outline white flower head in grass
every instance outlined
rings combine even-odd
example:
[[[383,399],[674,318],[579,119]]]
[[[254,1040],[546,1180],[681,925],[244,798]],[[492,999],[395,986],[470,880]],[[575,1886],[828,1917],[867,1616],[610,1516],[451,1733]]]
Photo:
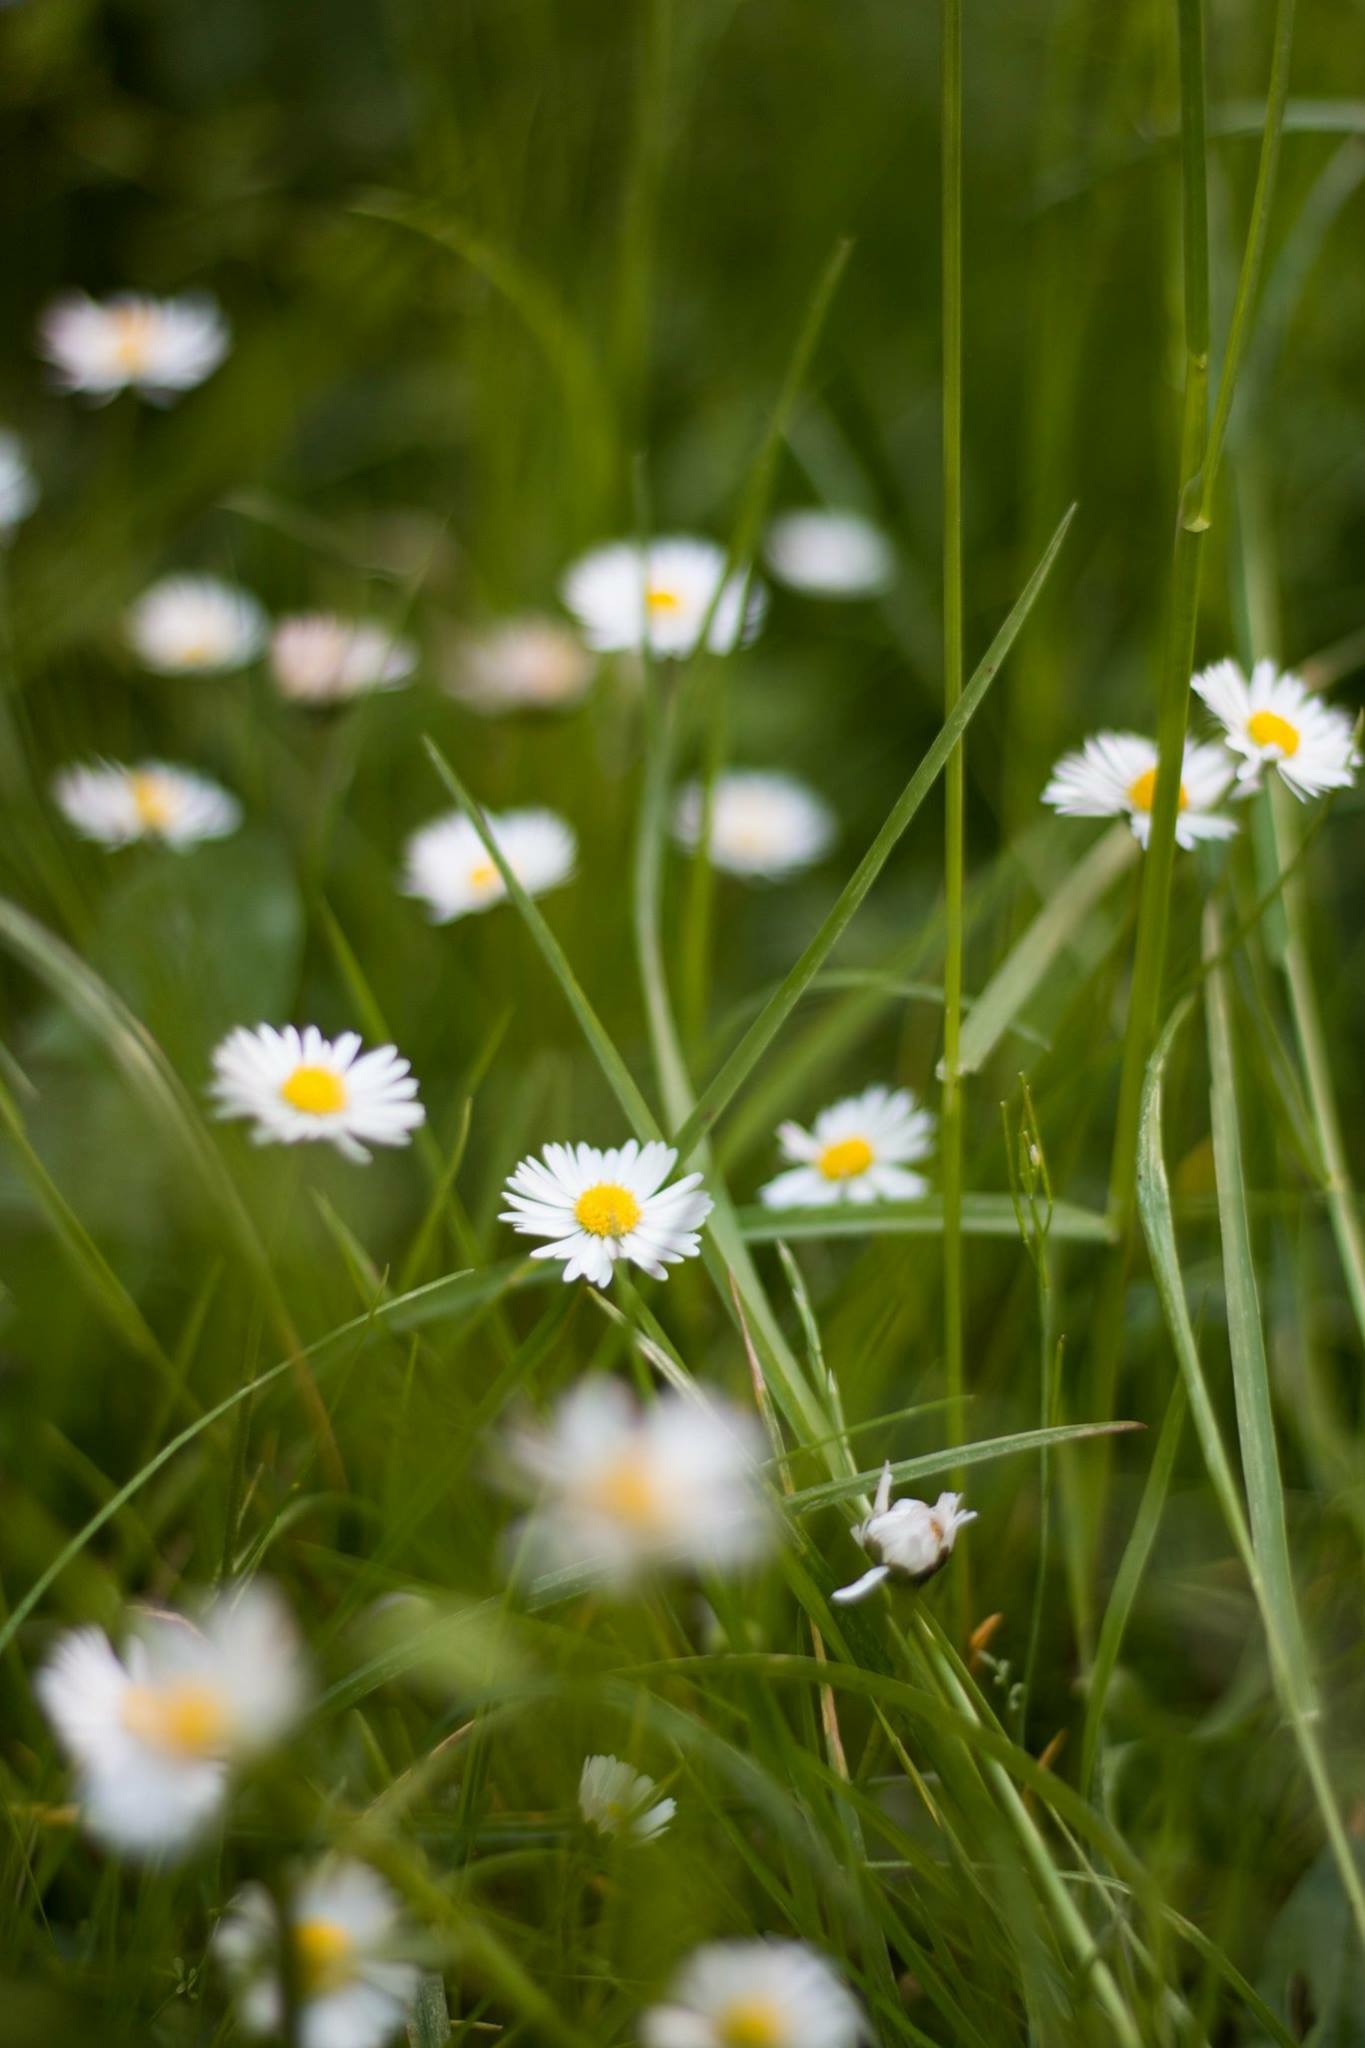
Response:
[[[160,674],[214,674],[240,669],[255,660],[267,642],[268,622],[262,607],[246,592],[213,576],[179,575],[165,578],[149,587],[129,610],[126,623],[128,642],[143,666]]]
[[[584,1821],[601,1835],[623,1837],[638,1842],[653,1840],[668,1828],[676,1812],[676,1801],[670,1797],[655,1801],[656,1781],[612,1755],[589,1755],[582,1766],[578,1795],[579,1805]]]
[[[843,1605],[861,1601],[892,1576],[919,1585],[936,1574],[950,1558],[960,1529],[977,1518],[975,1511],[962,1511],[962,1495],[944,1492],[933,1505],[909,1498],[890,1503],[892,1476],[889,1463],[883,1467],[871,1516],[853,1531],[856,1540],[874,1560],[872,1567],[853,1583],[834,1592],[830,1598]]]
[[[1061,815],[1086,817],[1127,816],[1136,839],[1145,848],[1149,839],[1158,763],[1156,744],[1144,736],[1123,732],[1103,732],[1086,740],[1082,749],[1061,758],[1041,798]],[[1177,845],[1188,850],[1202,840],[1226,839],[1236,833],[1237,823],[1216,810],[1232,784],[1234,767],[1222,746],[1189,741],[1185,746],[1176,830]]]
[[[132,767],[106,762],[71,767],[58,774],[53,783],[54,799],[71,825],[84,837],[114,850],[140,840],[157,840],[178,851],[234,833],[242,819],[238,801],[216,783],[182,767],[151,760]]]
[[[252,1139],[259,1144],[328,1141],[354,1163],[368,1162],[368,1145],[403,1146],[426,1118],[408,1062],[390,1045],[362,1053],[360,1035],[348,1031],[330,1041],[314,1026],[276,1028],[263,1023],[254,1029],[239,1026],[214,1050],[212,1093],[219,1117],[253,1119]]]
[[[332,1857],[318,1864],[296,1887],[288,1902],[286,1931],[298,1999],[297,2048],[379,2048],[402,2032],[419,1987],[420,1968],[402,1955],[406,1932],[398,1901],[385,1882],[365,1864]],[[278,2036],[286,2022],[286,2004],[280,1954],[280,1929],[274,1902],[263,1886],[252,1884],[237,1893],[214,1932],[213,1949],[235,1989],[238,2015],[246,2031]]]
[[[154,403],[164,404],[205,381],[228,353],[230,333],[214,299],[206,294],[190,294],[164,299],[123,292],[101,302],[77,291],[63,296],[48,307],[40,322],[39,345],[63,389],[103,404],[128,387]]]
[[[713,866],[746,878],[781,880],[819,861],[831,846],[837,833],[833,815],[826,803],[799,780],[775,771],[739,770],[720,774],[713,784],[708,852]],[[690,782],[679,791],[674,812],[674,837],[689,851],[701,843],[704,808],[702,785]]]
[[[662,1142],[630,1140],[620,1147],[603,1150],[587,1144],[545,1146],[541,1156],[524,1158],[513,1172],[504,1191],[510,1206],[500,1217],[522,1235],[550,1240],[536,1248],[531,1258],[563,1260],[565,1282],[584,1277],[597,1287],[609,1286],[615,1261],[625,1258],[656,1279],[666,1278],[666,1267],[697,1255],[700,1249],[699,1230],[714,1206],[696,1171],[665,1187],[677,1158],[676,1151]]]
[[[1263,770],[1273,767],[1295,796],[1303,801],[1352,784],[1361,758],[1355,747],[1352,721],[1345,712],[1322,701],[1296,675],[1279,672],[1272,661],[1256,662],[1249,682],[1236,662],[1226,659],[1195,675],[1192,686],[1222,726],[1227,746],[1241,758],[1237,771],[1238,786],[1250,789],[1259,783]]]
[[[595,658],[566,626],[553,619],[531,615],[507,619],[461,639],[454,652],[448,682],[450,693],[480,712],[493,715],[525,709],[557,710],[579,703],[590,685],[596,665]]]
[[[909,1166],[928,1157],[933,1147],[934,1117],[918,1105],[910,1090],[893,1090],[877,1085],[820,1111],[810,1132],[792,1121],[780,1125],[777,1136],[784,1156],[794,1164],[760,1189],[760,1200],[767,1206],[777,1208],[913,1199],[927,1192],[927,1181]]]
[[[271,638],[271,662],[280,693],[290,701],[324,705],[346,701],[365,693],[402,687],[418,665],[416,648],[383,623],[369,620],[352,621],[328,614],[302,614],[280,620]]]
[[[675,535],[650,541],[643,549],[634,541],[615,542],[593,551],[572,565],[563,578],[560,595],[577,620],[590,647],[602,652],[650,652],[656,657],[684,658],[695,652],[708,617],[712,617],[706,643],[712,652],[725,653],[757,635],[768,605],[764,587],[739,571],[725,580],[726,551],[709,540]]]
[[[759,1482],[761,1444],[754,1420],[718,1401],[665,1393],[645,1408],[619,1383],[599,1376],[583,1380],[563,1398],[547,1427],[518,1432],[510,1447],[523,1481],[537,1490],[536,1507],[516,1533],[538,1570],[580,1572],[622,1591],[657,1566],[691,1567],[730,1572],[768,1552],[774,1532]]]
[[[39,490],[23,444],[18,436],[8,430],[0,430],[0,544],[8,541],[16,528],[32,511],[38,502]]]
[[[831,600],[850,600],[881,594],[894,580],[896,565],[894,551],[886,535],[870,521],[852,511],[809,509],[783,513],[768,528],[764,552],[769,567],[780,582],[805,594]]]
[[[501,874],[471,822],[463,813],[451,812],[418,829],[406,842],[403,892],[425,901],[434,922],[445,923],[490,908],[506,900],[507,890]],[[528,895],[537,896],[566,882],[573,873],[578,845],[573,829],[558,815],[545,809],[527,809],[487,816],[491,832],[505,860]]]
[[[767,1939],[726,1941],[702,1946],[687,1959],[670,1987],[667,2002],[647,2010],[640,2023],[643,2048],[853,2048],[868,2032],[862,2009],[826,1960],[802,1942]]]
[[[82,1821],[96,1838],[127,1855],[173,1855],[186,1849],[221,1814],[234,1767],[278,1743],[304,1710],[310,1693],[309,1674],[295,1629],[277,1594],[256,1583],[218,1596],[195,1622],[168,1611],[143,1612],[120,1656],[99,1628],[81,1628],[63,1636],[35,1681],[38,1699],[75,1767]]]

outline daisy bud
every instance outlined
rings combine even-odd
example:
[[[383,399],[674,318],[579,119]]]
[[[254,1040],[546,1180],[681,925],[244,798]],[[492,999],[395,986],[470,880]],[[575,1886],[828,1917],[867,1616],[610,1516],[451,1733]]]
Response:
[[[830,1598],[841,1604],[852,1604],[865,1598],[892,1576],[916,1584],[922,1584],[941,1569],[953,1551],[959,1530],[977,1517],[975,1511],[962,1512],[962,1495],[944,1492],[933,1505],[912,1498],[890,1503],[891,1468],[889,1463],[883,1467],[872,1515],[852,1532],[874,1563],[857,1581],[834,1592]]]

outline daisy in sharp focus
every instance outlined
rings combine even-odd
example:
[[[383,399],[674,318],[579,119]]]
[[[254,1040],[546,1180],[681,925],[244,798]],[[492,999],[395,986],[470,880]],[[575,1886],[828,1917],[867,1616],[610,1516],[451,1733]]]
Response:
[[[891,1503],[892,1472],[889,1462],[883,1467],[871,1516],[851,1532],[875,1563],[856,1581],[832,1593],[833,1602],[850,1605],[865,1598],[887,1579],[894,1577],[919,1585],[937,1573],[951,1556],[960,1529],[977,1518],[975,1511],[962,1511],[962,1495],[944,1492],[933,1505],[907,1497]]]
[[[653,1840],[668,1828],[676,1812],[676,1801],[670,1797],[655,1801],[656,1781],[614,1756],[600,1754],[587,1757],[581,1770],[578,1798],[583,1820],[603,1836],[622,1836],[637,1842]]]
[[[810,1131],[789,1120],[777,1132],[783,1155],[794,1164],[760,1189],[762,1204],[776,1208],[913,1199],[926,1193],[928,1183],[908,1166],[929,1157],[933,1145],[934,1117],[919,1106],[910,1090],[893,1090],[877,1085],[820,1111]]]
[[[0,430],[0,544],[9,541],[16,527],[32,512],[38,501],[39,489],[23,444],[18,436],[8,430]]]
[[[214,1050],[212,1093],[219,1117],[253,1119],[252,1139],[258,1144],[327,1141],[355,1163],[368,1163],[370,1145],[403,1146],[426,1118],[408,1062],[390,1045],[362,1053],[360,1035],[347,1031],[331,1042],[312,1024],[301,1032],[292,1025],[279,1029],[263,1023],[254,1029],[239,1026]]]
[[[129,1855],[173,1854],[184,1849],[215,1820],[223,1808],[233,1767],[274,1745],[302,1714],[310,1693],[309,1675],[294,1626],[277,1595],[257,1582],[216,1598],[195,1623],[171,1612],[142,1613],[121,1656],[97,1627],[82,1628],[63,1635],[35,1682],[37,1697],[75,1767],[82,1822],[96,1838]]]
[[[293,701],[312,704],[341,703],[366,692],[399,688],[409,680],[417,665],[417,651],[410,641],[397,637],[387,625],[371,620],[350,621],[330,614],[302,614],[280,620],[271,638],[271,663],[281,695]]]
[[[741,571],[725,580],[726,551],[711,541],[684,535],[651,540],[643,549],[634,541],[619,541],[594,550],[571,566],[560,584],[563,602],[578,621],[589,646],[600,652],[652,652],[655,657],[684,658],[694,653],[709,614],[712,619],[706,642],[711,652],[726,653],[757,635],[767,608],[767,591]]]
[[[833,813],[820,797],[794,778],[775,771],[739,770],[720,774],[713,784],[708,848],[711,865],[738,876],[779,881],[821,860],[837,835]],[[699,783],[689,783],[678,792],[674,814],[674,836],[687,851],[700,846],[703,821],[703,790]]]
[[[658,1280],[666,1277],[666,1267],[699,1254],[699,1231],[713,1206],[696,1171],[665,1187],[677,1158],[675,1149],[657,1140],[641,1145],[632,1138],[624,1146],[602,1150],[586,1144],[546,1144],[540,1158],[528,1157],[519,1163],[503,1192],[511,1207],[499,1217],[522,1235],[551,1240],[532,1251],[531,1258],[563,1260],[565,1282],[584,1277],[600,1288],[610,1284],[614,1262],[624,1257]]]
[[[594,657],[568,628],[553,619],[531,615],[507,619],[460,638],[452,649],[447,675],[449,693],[483,714],[493,715],[524,709],[562,709],[579,703],[589,687],[597,664]]]
[[[1156,745],[1144,736],[1123,732],[1104,732],[1085,740],[1083,748],[1060,759],[1041,798],[1064,816],[1127,816],[1135,838],[1145,848],[1149,839],[1158,763]],[[1222,746],[1187,741],[1184,752],[1176,830],[1176,844],[1188,850],[1200,841],[1229,838],[1238,830],[1236,822],[1215,810],[1229,791],[1235,768]]]
[[[766,563],[780,582],[807,595],[830,600],[848,600],[878,595],[892,585],[896,571],[895,553],[886,535],[870,521],[851,511],[811,509],[782,513],[768,528],[764,546]]]
[[[1241,760],[1236,777],[1239,788],[1257,787],[1264,769],[1272,766],[1295,796],[1303,800],[1352,785],[1361,758],[1355,747],[1353,723],[1349,715],[1313,694],[1298,676],[1280,672],[1271,660],[1256,662],[1249,683],[1236,661],[1224,660],[1194,676],[1192,688],[1222,725],[1226,744]]]
[[[263,608],[246,592],[213,576],[179,575],[165,578],[149,587],[128,611],[125,629],[130,647],[145,667],[161,674],[220,673],[240,669],[255,660],[265,646],[269,625]]]
[[[470,820],[461,812],[451,812],[422,827],[406,841],[402,892],[425,901],[434,922],[445,923],[499,904],[508,896],[504,880]],[[561,885],[572,876],[577,852],[576,833],[562,818],[545,809],[527,809],[487,815],[489,827],[502,855],[527,893],[533,897]]]
[[[851,2048],[869,2034],[863,2011],[826,1959],[802,1942],[762,1939],[725,1941],[701,1946],[687,1959],[670,1986],[667,2001],[644,2012],[641,2023],[643,2048]]]
[[[105,762],[68,768],[54,779],[52,795],[70,824],[86,838],[110,848],[119,848],[140,840],[157,840],[178,851],[234,833],[241,821],[241,807],[236,798],[207,778],[172,764],[152,760],[132,767]]]
[[[214,299],[203,293],[161,299],[124,292],[100,302],[80,292],[64,295],[46,309],[39,327],[39,350],[55,370],[60,387],[102,404],[129,387],[153,403],[164,404],[206,380],[228,353],[230,334]]]

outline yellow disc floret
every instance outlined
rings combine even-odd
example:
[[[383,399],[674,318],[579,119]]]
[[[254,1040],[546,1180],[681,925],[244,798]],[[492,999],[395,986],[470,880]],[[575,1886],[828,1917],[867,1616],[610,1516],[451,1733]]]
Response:
[[[651,585],[646,589],[645,600],[648,608],[652,613],[671,614],[678,612],[681,608],[682,600],[676,591],[664,586]]]
[[[1248,734],[1258,747],[1276,747],[1283,758],[1292,758],[1298,751],[1301,741],[1300,733],[1294,725],[1273,711],[1263,709],[1252,714],[1247,725]]]
[[[354,1943],[348,1931],[333,1921],[318,1918],[301,1921],[292,1931],[298,1980],[303,1996],[312,1997],[336,1989],[352,1975]]]
[[[170,789],[164,779],[156,775],[138,771],[129,777],[129,789],[139,821],[149,831],[164,832],[173,822],[175,808]]]
[[[818,1169],[823,1177],[836,1182],[854,1178],[863,1173],[872,1165],[874,1158],[873,1148],[865,1138],[853,1136],[832,1143],[823,1149],[817,1161]]]
[[[1153,807],[1158,771],[1153,767],[1145,770],[1134,779],[1128,790],[1128,797],[1135,810],[1150,813]],[[1182,811],[1188,808],[1189,798],[1186,786],[1181,782],[1177,807]]]
[[[639,1224],[642,1212],[639,1202],[631,1191],[620,1184],[599,1183],[584,1191],[575,1204],[574,1214],[579,1226],[596,1237],[623,1238]]]
[[[760,1998],[738,2000],[725,2008],[718,2016],[716,2035],[725,2048],[780,2048],[785,2036],[780,2013],[771,2001]]]
[[[348,1099],[346,1085],[341,1076],[331,1069],[313,1065],[301,1065],[294,1069],[281,1085],[279,1093],[284,1101],[304,1114],[322,1116],[344,1110]]]
[[[636,1454],[627,1453],[599,1475],[589,1488],[591,1505],[599,1511],[637,1530],[648,1530],[659,1526],[665,1519],[665,1506],[648,1463]]]
[[[219,1755],[226,1749],[231,1720],[223,1699],[211,1688],[189,1680],[168,1686],[133,1685],[123,1695],[121,1714],[124,1727],[140,1740],[160,1750],[183,1758],[208,1759]]]

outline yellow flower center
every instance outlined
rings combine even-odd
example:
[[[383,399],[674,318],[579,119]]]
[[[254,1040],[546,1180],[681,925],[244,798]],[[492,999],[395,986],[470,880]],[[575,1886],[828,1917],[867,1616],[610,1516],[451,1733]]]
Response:
[[[117,366],[131,376],[135,376],[145,367],[154,326],[153,318],[145,309],[138,307],[125,307],[114,312],[112,316],[114,328],[113,353]]]
[[[492,860],[483,860],[470,869],[468,878],[470,886],[477,891],[486,891],[501,885],[501,875]]]
[[[1154,767],[1145,770],[1135,778],[1128,790],[1129,799],[1135,810],[1150,813],[1153,807],[1158,770]],[[1182,811],[1188,808],[1189,800],[1187,789],[1181,782],[1177,807]]]
[[[648,1463],[633,1453],[627,1452],[596,1479],[589,1488],[590,1504],[601,1512],[636,1529],[649,1530],[658,1527],[664,1521],[664,1506]]]
[[[173,821],[175,807],[170,789],[162,778],[148,773],[135,773],[129,777],[129,788],[140,823],[149,831],[165,831]]]
[[[346,1085],[340,1075],[328,1068],[312,1065],[299,1065],[282,1083],[279,1091],[282,1099],[301,1112],[318,1116],[335,1113],[345,1108],[348,1100]]]
[[[349,1932],[334,1922],[322,1918],[301,1921],[292,1931],[299,1987],[305,1997],[315,1997],[324,1992],[336,1989],[352,1976],[354,1942]]]
[[[1247,729],[1250,737],[1258,747],[1277,747],[1284,758],[1292,758],[1299,749],[1301,737],[1298,728],[1273,711],[1263,709],[1254,713],[1249,719]]]
[[[121,1719],[128,1732],[157,1749],[184,1758],[206,1759],[222,1754],[226,1746],[231,1720],[222,1699],[209,1687],[189,1680],[161,1688],[139,1685],[131,1686],[122,1697]]]
[[[781,2016],[772,2001],[760,1998],[737,2000],[723,2009],[717,2020],[717,2035],[724,2048],[779,2048],[785,2036]]]
[[[649,585],[645,593],[646,606],[653,613],[672,614],[678,612],[682,606],[682,600],[677,592],[665,586]]]
[[[636,1227],[642,1215],[640,1204],[630,1190],[618,1184],[601,1183],[587,1189],[577,1200],[574,1210],[575,1219],[583,1229],[599,1237],[623,1237]]]
[[[872,1164],[875,1156],[872,1146],[862,1137],[854,1136],[833,1143],[825,1147],[819,1155],[818,1169],[822,1176],[831,1181],[843,1181],[864,1173]]]

